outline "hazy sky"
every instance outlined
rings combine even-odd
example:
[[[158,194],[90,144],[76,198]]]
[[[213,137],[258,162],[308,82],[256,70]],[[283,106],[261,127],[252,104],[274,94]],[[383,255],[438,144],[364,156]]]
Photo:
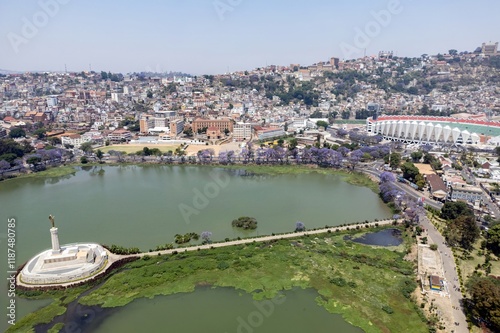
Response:
[[[181,71],[194,74],[213,74],[259,67],[267,64],[286,65],[297,63],[305,65],[327,60],[333,56],[346,60],[366,55],[372,55],[381,50],[392,50],[399,56],[418,56],[424,53],[444,53],[451,49],[472,51],[483,42],[500,41],[500,1],[496,0],[341,0],[159,0],[155,1],[67,0],[0,0],[0,69],[19,70],[64,70],[65,63],[69,71],[89,70],[89,63],[95,71],[129,72],[138,71]]]

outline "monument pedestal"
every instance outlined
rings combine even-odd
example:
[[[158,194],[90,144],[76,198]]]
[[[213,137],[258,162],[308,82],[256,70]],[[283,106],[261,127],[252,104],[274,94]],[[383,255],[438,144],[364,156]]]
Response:
[[[52,250],[52,254],[60,254],[61,252],[61,251],[58,238],[58,228],[54,227],[53,226],[50,230],[51,236]]]

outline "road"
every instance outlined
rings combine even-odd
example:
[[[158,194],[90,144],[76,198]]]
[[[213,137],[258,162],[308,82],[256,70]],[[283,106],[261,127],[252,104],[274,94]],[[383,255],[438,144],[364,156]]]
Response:
[[[452,251],[446,244],[444,238],[429,220],[423,211],[419,216],[419,224],[428,231],[428,235],[429,243],[437,244],[440,252],[445,278],[448,283],[451,304],[454,308],[452,310],[454,321],[459,324],[451,328],[456,333],[464,333],[469,332],[466,318],[461,306],[463,297],[460,291],[454,287],[455,285],[460,288],[458,277]],[[422,193],[405,184],[396,182],[395,185],[410,196],[414,198],[418,198],[422,196]],[[366,165],[362,171],[371,175],[379,177],[380,171]],[[427,198],[425,203],[435,209],[440,210],[443,204]]]
[[[444,268],[444,276],[447,282],[452,306],[457,308],[452,310],[454,321],[460,325],[453,327],[455,333],[465,333],[469,332],[465,315],[462,309],[462,294],[458,289],[454,288],[455,285],[460,288],[458,277],[452,251],[446,244],[444,238],[429,220],[424,212],[418,216],[420,225],[428,231],[428,236],[429,243],[433,243],[438,245],[438,249],[440,253]]]
[[[394,185],[399,189],[403,191],[412,198],[417,199],[422,197],[422,193],[414,189],[410,186],[399,182],[394,182]],[[365,166],[362,168],[358,167],[357,170],[379,178],[381,173],[379,170],[369,166]],[[435,209],[440,210],[443,205],[442,203],[426,198],[425,200],[425,204]]]

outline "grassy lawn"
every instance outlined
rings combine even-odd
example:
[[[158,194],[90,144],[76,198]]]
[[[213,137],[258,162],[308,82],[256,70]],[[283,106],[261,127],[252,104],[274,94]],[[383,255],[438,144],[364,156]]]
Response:
[[[112,145],[99,148],[103,153],[107,153],[111,150],[120,151],[126,152],[127,154],[132,153],[136,153],[134,152],[140,151],[145,147],[147,147],[151,149],[154,148],[158,148],[160,151],[165,152],[170,151],[174,151],[180,145],[170,145],[164,144],[166,145],[158,144],[145,144],[141,145],[133,144],[135,145],[128,144],[125,144],[121,145]]]

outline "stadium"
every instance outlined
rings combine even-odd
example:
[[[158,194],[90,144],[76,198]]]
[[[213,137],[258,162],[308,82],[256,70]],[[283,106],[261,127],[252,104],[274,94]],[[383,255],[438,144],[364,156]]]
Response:
[[[384,116],[367,118],[366,125],[367,132],[377,135],[381,135],[384,139],[394,141],[411,144],[470,145],[484,144],[490,138],[500,136],[500,122],[474,119],[461,119],[449,117],[417,116]]]

